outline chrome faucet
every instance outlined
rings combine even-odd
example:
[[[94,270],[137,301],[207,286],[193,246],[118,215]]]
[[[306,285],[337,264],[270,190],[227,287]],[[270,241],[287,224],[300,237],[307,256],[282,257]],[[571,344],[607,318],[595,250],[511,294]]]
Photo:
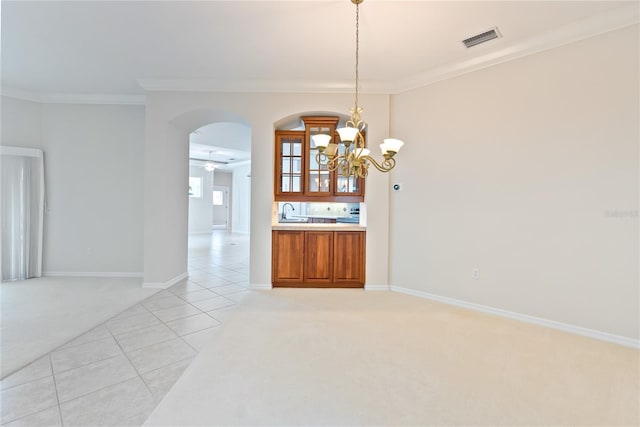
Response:
[[[288,202],[283,204],[282,209],[281,218],[282,220],[286,220],[286,212],[287,214],[286,207],[289,206],[293,212],[295,210],[294,206],[290,203],[289,204]]]

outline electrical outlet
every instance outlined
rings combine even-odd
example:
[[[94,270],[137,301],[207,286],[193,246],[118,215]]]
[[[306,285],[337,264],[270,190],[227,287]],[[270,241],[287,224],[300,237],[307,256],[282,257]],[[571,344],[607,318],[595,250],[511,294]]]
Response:
[[[87,250],[87,254],[90,255],[93,253],[93,249],[92,247],[88,247]]]
[[[480,269],[478,268],[473,268],[472,271],[472,278],[475,280],[479,280],[480,278]]]

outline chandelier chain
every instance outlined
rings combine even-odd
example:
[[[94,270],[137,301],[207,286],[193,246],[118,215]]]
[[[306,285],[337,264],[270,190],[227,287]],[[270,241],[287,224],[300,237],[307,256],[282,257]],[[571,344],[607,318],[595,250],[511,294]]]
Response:
[[[356,3],[356,46],[355,77],[355,110],[358,111],[359,97],[359,3]]]

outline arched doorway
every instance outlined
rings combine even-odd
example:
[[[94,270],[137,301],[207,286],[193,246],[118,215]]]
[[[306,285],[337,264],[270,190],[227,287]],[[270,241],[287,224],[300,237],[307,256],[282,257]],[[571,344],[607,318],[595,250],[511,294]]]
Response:
[[[249,283],[249,256],[251,149],[251,128],[243,123],[223,121],[202,126],[189,134],[188,269],[190,287],[184,290],[193,290],[184,296],[196,298],[195,304],[202,304],[205,310],[210,302],[216,307],[243,295]]]
[[[190,135],[198,129],[215,124],[224,124],[241,126],[247,129],[248,140],[246,144],[247,150],[251,145],[251,127],[245,118],[235,113],[206,108],[201,108],[182,113],[167,122],[165,126],[151,129],[147,135],[147,146],[145,154],[145,209],[144,258],[145,286],[166,288],[188,277],[188,256],[189,168],[189,145]],[[244,209],[238,209],[237,214],[249,219],[250,215],[250,187],[251,165],[247,161],[239,170],[238,177],[242,177],[242,184],[246,187]],[[248,238],[249,228],[247,219],[244,231]],[[243,223],[242,217],[236,222]]]

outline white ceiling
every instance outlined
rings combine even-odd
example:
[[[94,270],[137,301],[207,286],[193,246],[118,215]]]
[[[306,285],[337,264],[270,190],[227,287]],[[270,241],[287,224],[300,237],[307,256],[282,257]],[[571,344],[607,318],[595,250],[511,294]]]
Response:
[[[351,91],[353,87],[355,6],[348,0],[270,1],[75,1],[10,1],[2,0],[2,84],[4,88],[36,94],[99,94],[142,95],[145,89],[244,90],[296,89],[318,91]],[[463,68],[479,67],[638,21],[638,2],[592,1],[411,1],[367,0],[361,5],[360,72],[364,90],[392,93],[442,78]],[[494,26],[498,27],[504,37],[470,49],[463,48],[460,40]]]
[[[7,1],[1,2],[2,90],[29,98],[58,101],[79,96],[104,101],[110,94],[116,102],[138,103],[145,90],[353,91],[355,40],[355,6],[348,0],[248,1]],[[638,1],[423,1],[367,0],[360,6],[360,75],[363,91],[393,93],[623,26],[638,22]],[[234,123],[219,123],[201,128],[190,136],[190,158],[217,160],[223,169],[250,160],[250,128]],[[460,40],[498,26],[503,37],[470,49],[465,49]]]
[[[250,160],[251,132],[250,127],[236,123],[219,122],[201,127],[190,134],[190,155],[191,163],[195,165],[204,165],[204,161],[210,159],[218,164],[217,167],[223,170],[231,169],[239,164],[243,164]],[[204,160],[202,162],[192,161],[196,159]]]

